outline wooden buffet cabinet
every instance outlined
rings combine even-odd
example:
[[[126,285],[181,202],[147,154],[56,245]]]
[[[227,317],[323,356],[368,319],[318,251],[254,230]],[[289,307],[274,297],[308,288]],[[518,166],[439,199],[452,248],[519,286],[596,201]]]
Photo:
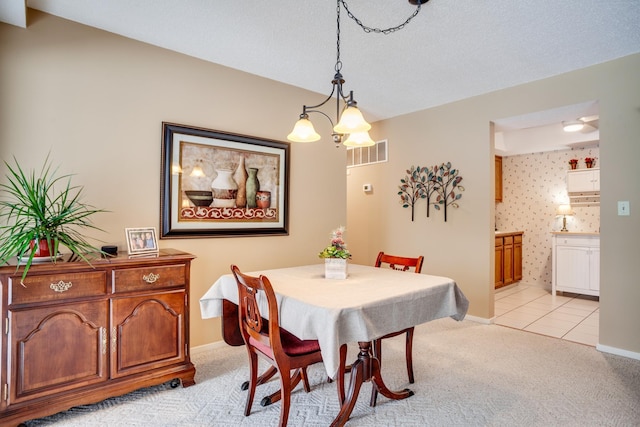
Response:
[[[508,232],[496,233],[495,238],[495,289],[499,288],[522,280],[522,249],[523,231],[517,231],[515,232]]]
[[[65,259],[52,263],[32,265],[22,286],[20,282],[22,268],[17,271],[15,265],[0,267],[2,328],[0,377],[1,381],[0,425],[17,425],[23,421],[53,414],[77,405],[93,403],[137,389],[170,381],[176,387],[181,379],[184,388],[194,384],[195,368],[189,357],[189,287],[190,265],[194,255],[165,248],[157,256],[132,258],[122,256],[92,261],[91,266],[84,262],[71,262]]]

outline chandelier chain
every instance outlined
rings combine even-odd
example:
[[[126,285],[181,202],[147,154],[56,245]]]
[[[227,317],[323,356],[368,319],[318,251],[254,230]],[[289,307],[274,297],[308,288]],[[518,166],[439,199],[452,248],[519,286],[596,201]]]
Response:
[[[337,54],[335,68],[336,73],[340,72],[342,65],[340,58],[340,0],[337,0],[336,13],[337,11]]]
[[[402,29],[420,12],[422,2],[418,1],[416,9],[411,16],[408,17],[403,23],[393,27],[385,28],[387,29],[373,28],[365,25],[356,17],[353,14],[349,9],[345,0],[339,0],[344,7],[349,17],[355,21],[366,33],[374,32],[375,33],[381,33],[386,35]],[[338,6],[338,16],[339,14],[339,4]],[[338,32],[339,35],[339,29]]]

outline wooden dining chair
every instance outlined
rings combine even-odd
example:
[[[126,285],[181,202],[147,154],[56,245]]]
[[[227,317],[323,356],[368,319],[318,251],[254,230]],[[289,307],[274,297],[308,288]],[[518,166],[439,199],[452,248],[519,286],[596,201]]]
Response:
[[[395,270],[408,271],[412,269],[416,273],[421,273],[422,266],[424,259],[423,255],[415,258],[398,256],[386,254],[381,251],[378,255],[375,263],[375,267],[388,267]],[[387,334],[373,341],[372,350],[375,357],[382,363],[382,340],[404,334],[406,334],[406,362],[409,382],[414,384],[414,376],[412,360],[412,345],[413,341],[414,327],[405,329]],[[377,389],[373,387],[370,405],[375,407],[378,393]]]
[[[241,332],[249,358],[250,370],[250,377],[247,398],[244,413],[245,417],[250,414],[258,378],[258,356],[262,357],[279,372],[281,386],[279,399],[281,403],[279,426],[283,427],[287,425],[290,405],[290,397],[293,389],[302,380],[306,392],[310,391],[306,370],[308,366],[322,361],[318,340],[301,340],[280,327],[277,302],[275,294],[268,278],[262,275],[258,277],[249,276],[241,273],[237,266],[232,265],[231,269],[236,280],[239,296],[238,304],[239,310],[238,316]],[[259,301],[266,301],[268,310],[268,322],[260,311]],[[296,371],[291,375],[292,370]]]

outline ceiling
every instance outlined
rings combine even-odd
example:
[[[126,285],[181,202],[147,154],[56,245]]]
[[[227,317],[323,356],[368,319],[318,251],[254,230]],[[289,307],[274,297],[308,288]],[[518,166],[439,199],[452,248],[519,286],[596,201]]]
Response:
[[[341,58],[346,90],[352,90],[367,119],[373,121],[397,116],[564,73],[640,52],[640,8],[637,0],[430,0],[404,29],[389,34],[367,33],[341,10]],[[323,94],[330,93],[336,57],[336,2],[332,0],[276,0],[270,1],[224,0],[26,0],[26,6],[57,16],[236,69]],[[369,27],[383,29],[402,24],[417,8],[406,0],[348,0],[347,4],[352,13]],[[513,121],[497,118],[499,129],[540,126],[545,121],[574,120],[581,114],[567,107],[558,109],[552,118],[542,113]],[[3,0],[0,10],[0,20],[28,27],[24,0]]]

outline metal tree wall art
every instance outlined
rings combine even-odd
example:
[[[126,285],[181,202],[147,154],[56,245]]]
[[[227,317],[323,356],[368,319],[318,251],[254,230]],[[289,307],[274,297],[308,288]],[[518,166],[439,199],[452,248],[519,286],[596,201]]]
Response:
[[[455,208],[459,207],[457,202],[462,196],[461,192],[465,190],[463,186],[459,185],[462,180],[457,169],[453,169],[449,161],[433,168],[416,166],[406,170],[407,176],[401,179],[400,191],[398,193],[403,208],[411,208],[411,213],[412,221],[414,221],[415,204],[421,199],[426,199],[427,204],[426,215],[428,218],[430,214],[430,205],[433,204],[435,209],[440,210],[441,206],[444,213],[444,220],[447,221],[447,207],[450,206]],[[435,195],[435,201],[432,200]]]
[[[450,161],[445,164],[440,165],[435,173],[438,187],[438,195],[436,199],[437,204],[433,205],[438,211],[442,205],[443,207],[445,223],[447,220],[447,205],[456,208],[460,207],[457,202],[462,196],[460,192],[464,191],[464,188],[458,184],[462,181],[462,177],[458,175],[459,171],[456,169],[452,169]]]
[[[400,191],[397,193],[400,195],[403,208],[411,208],[411,218],[414,222],[414,210],[415,204],[420,198],[425,198],[423,181],[425,178],[420,167],[411,166],[411,168],[406,170],[407,176],[401,179]]]

